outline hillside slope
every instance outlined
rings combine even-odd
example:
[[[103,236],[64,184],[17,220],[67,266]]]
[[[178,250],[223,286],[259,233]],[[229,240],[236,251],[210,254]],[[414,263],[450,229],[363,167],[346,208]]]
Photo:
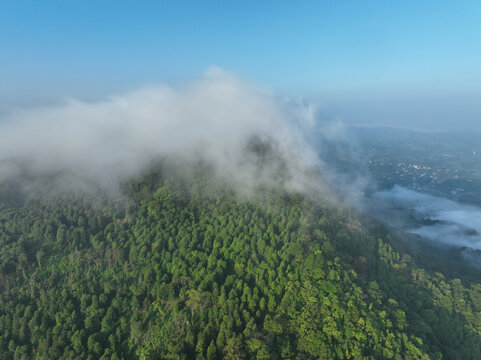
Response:
[[[126,198],[117,202],[77,195],[60,195],[55,198],[32,198],[19,202],[9,198],[0,211],[0,358],[5,359],[132,359],[181,358],[334,359],[477,359],[481,358],[481,285],[430,273],[418,267],[409,256],[395,252],[384,229],[361,217],[345,205],[338,208],[300,194],[262,189],[248,201],[222,186],[213,192],[210,178],[201,172],[190,181],[152,175],[128,184]]]

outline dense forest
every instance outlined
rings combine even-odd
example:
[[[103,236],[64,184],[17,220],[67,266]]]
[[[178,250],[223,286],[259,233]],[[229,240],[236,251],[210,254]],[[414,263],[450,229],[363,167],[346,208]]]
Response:
[[[12,184],[1,185],[0,194],[0,359],[11,359],[372,359],[481,359],[481,283],[426,268],[410,255],[398,250],[384,228],[345,205],[335,206],[321,199],[286,190],[260,188],[249,198],[241,197],[228,186],[215,184],[206,171],[199,170],[190,180],[154,172],[123,185],[124,196],[116,198],[68,193],[39,196],[25,195]]]

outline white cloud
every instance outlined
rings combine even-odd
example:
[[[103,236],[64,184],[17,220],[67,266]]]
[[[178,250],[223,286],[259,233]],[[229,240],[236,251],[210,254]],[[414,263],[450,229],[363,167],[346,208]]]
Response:
[[[246,144],[254,136],[272,141],[288,165],[286,171],[291,186],[303,187],[302,170],[318,164],[317,156],[304,140],[295,114],[301,114],[307,123],[313,123],[313,109],[309,107],[291,111],[286,104],[271,94],[241,80],[232,74],[214,67],[207,70],[203,77],[180,88],[175,88],[163,85],[152,86],[97,102],[68,100],[64,105],[13,112],[0,122],[0,175],[7,176],[15,173],[12,159],[23,164],[34,174],[43,174],[55,172],[68,172],[78,179],[87,178],[110,184],[115,181],[139,174],[154,159],[164,156],[171,156],[185,159],[200,158],[210,163],[222,175],[236,179],[237,183],[247,183],[255,180],[254,166],[245,155]]]

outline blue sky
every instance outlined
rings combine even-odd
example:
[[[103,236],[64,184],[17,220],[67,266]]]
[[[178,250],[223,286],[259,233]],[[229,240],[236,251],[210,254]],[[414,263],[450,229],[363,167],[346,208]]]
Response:
[[[216,65],[281,94],[315,100],[327,105],[326,116],[354,122],[370,122],[411,127],[423,121],[424,127],[480,126],[481,120],[481,64],[481,1],[181,1],[128,1],[116,0],[50,1],[0,0],[0,112],[13,107],[39,105],[55,102],[67,97],[94,99],[158,82],[175,84],[200,75],[211,65]]]

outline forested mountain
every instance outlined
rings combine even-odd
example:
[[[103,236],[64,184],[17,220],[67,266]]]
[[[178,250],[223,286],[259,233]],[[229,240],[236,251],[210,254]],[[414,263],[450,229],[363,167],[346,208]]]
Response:
[[[153,172],[124,186],[124,196],[116,200],[106,197],[65,193],[46,196],[22,195],[13,184],[2,184],[0,214],[0,359],[244,359],[481,359],[481,284],[466,278],[458,278],[424,269],[409,255],[395,251],[392,241],[384,228],[345,205],[337,206],[308,195],[285,190],[260,188],[248,198],[239,195],[226,185],[216,184],[206,171],[199,170],[190,180]]]

